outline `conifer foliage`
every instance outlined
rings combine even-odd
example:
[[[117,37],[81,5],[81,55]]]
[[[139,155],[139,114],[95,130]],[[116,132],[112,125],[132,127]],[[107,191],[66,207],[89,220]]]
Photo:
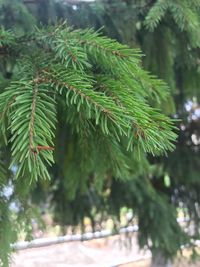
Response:
[[[107,200],[106,207],[115,208],[112,214],[119,214],[120,208],[130,206],[136,214],[139,224],[139,241],[142,247],[149,246],[154,255],[161,254],[163,258],[176,256],[182,244],[188,243],[192,240],[199,239],[200,208],[199,181],[199,172],[200,168],[199,161],[200,152],[199,133],[199,116],[195,110],[199,108],[199,97],[200,77],[199,73],[200,21],[200,0],[182,0],[184,1],[172,0],[141,1],[133,0],[120,1],[110,0],[100,0],[93,3],[83,5],[79,4],[76,10],[68,6],[67,14],[73,13],[71,21],[79,27],[86,25],[94,25],[98,28],[103,26],[106,34],[134,47],[139,46],[144,54],[143,61],[144,67],[166,81],[170,87],[172,97],[162,109],[180,119],[177,125],[180,129],[176,150],[167,157],[163,158],[156,158],[148,157],[150,168],[145,174],[136,173],[136,180],[123,182],[114,180]],[[185,240],[185,234],[177,223],[177,217],[180,210],[184,212],[184,216],[190,219],[189,224],[196,230],[187,232],[187,236]],[[138,190],[137,183],[141,185],[142,191]],[[145,187],[145,181],[150,185]],[[138,166],[134,162],[131,166]],[[82,21],[76,18],[82,17]],[[141,159],[140,164],[145,161]],[[78,196],[74,202],[78,201]],[[186,107],[190,106],[188,111]],[[111,204],[109,201],[111,195]]]
[[[173,125],[170,119],[148,104],[148,99],[155,98],[161,99],[166,96],[168,89],[164,83],[150,76],[139,67],[140,56],[139,52],[100,35],[101,34],[92,30],[78,30],[74,31],[65,24],[53,27],[38,29],[31,35],[17,38],[9,31],[1,30],[1,49],[6,49],[5,53],[13,53],[17,61],[17,71],[13,80],[0,95],[1,131],[6,144],[10,144],[12,153],[10,165],[11,169],[16,167],[16,177],[30,177],[30,181],[40,178],[49,179],[48,167],[54,163],[53,155],[56,121],[56,111],[58,103],[65,98],[66,108],[66,119],[81,139],[86,131],[88,137],[94,135],[96,130],[100,131],[101,135],[105,135],[119,143],[124,139],[127,149],[136,149],[156,154],[173,149],[173,142],[176,135],[172,130]]]
[[[93,3],[75,1],[0,0],[0,23],[6,27],[0,29],[0,129],[0,245],[0,257],[6,267],[9,263],[10,244],[17,240],[17,234],[23,229],[27,234],[26,239],[30,238],[32,217],[36,218],[33,207],[33,203],[41,206],[49,204],[55,220],[62,225],[83,225],[85,216],[90,218],[94,229],[99,229],[99,216],[103,220],[112,217],[116,225],[121,224],[119,219],[122,208],[130,208],[139,223],[139,242],[142,248],[148,246],[154,254],[160,253],[165,257],[173,257],[182,245],[199,238],[199,143],[195,144],[192,140],[192,135],[199,137],[199,117],[193,118],[193,113],[186,113],[184,106],[188,99],[198,98],[200,81],[199,69],[200,25],[200,0],[158,0],[154,1],[120,0],[100,0]],[[141,49],[145,55],[142,59],[145,68],[166,81],[175,97],[176,113],[166,85],[141,68],[140,53],[105,37],[92,30],[74,31],[65,24],[33,30],[37,22],[47,24],[50,18],[54,23],[56,17],[67,19],[70,25],[80,28],[90,25],[98,29],[104,25],[103,32],[119,41]],[[183,120],[176,125],[180,128],[176,150],[167,158],[155,158],[148,156],[149,163],[144,152],[159,154],[172,148],[171,141],[176,137],[171,131],[173,126],[170,120],[152,106],[159,106]],[[190,219],[195,232],[184,233],[176,219],[177,211],[180,207]],[[163,99],[168,100],[167,105],[163,105]],[[12,211],[13,204],[17,211]],[[133,223],[134,218],[128,222]]]
[[[80,165],[88,179],[92,172],[97,179],[102,179],[106,173],[123,180],[131,177],[131,169],[130,154],[139,157],[141,152],[148,152],[155,155],[173,150],[176,137],[173,121],[149,103],[160,103],[168,94],[168,88],[165,83],[143,70],[140,65],[141,51],[131,49],[90,29],[82,30],[74,30],[63,23],[55,26],[39,28],[27,34],[16,34],[2,27],[0,31],[0,55],[3,59],[2,63],[7,62],[12,62],[13,74],[10,80],[2,71],[0,101],[0,138],[1,150],[0,177],[1,187],[0,204],[1,208],[0,221],[0,242],[4,242],[4,249],[0,248],[0,257],[6,267],[9,262],[10,244],[17,239],[17,235],[22,226],[29,232],[31,216],[27,198],[32,186],[37,184],[38,180],[50,179],[53,174],[50,167],[54,164],[54,151],[60,151],[58,145],[59,131],[65,129],[71,143],[75,143],[79,150]],[[13,224],[10,205],[13,201],[17,206],[18,211]],[[8,186],[13,188],[11,196],[6,195],[5,192]],[[74,171],[77,167],[74,161],[70,169]],[[75,185],[78,181],[71,181],[73,192]],[[55,163],[59,166],[58,155]],[[103,161],[97,164],[99,158]],[[78,182],[82,175],[80,171]]]

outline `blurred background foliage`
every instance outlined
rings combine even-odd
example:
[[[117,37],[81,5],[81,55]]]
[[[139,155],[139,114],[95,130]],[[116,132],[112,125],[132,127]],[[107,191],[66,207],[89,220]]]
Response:
[[[21,36],[41,24],[53,24],[58,20],[65,20],[75,28],[101,28],[104,34],[132,47],[141,49],[143,56],[143,67],[163,80],[170,86],[171,96],[160,104],[164,112],[174,118],[178,119],[177,126],[179,130],[175,151],[163,157],[154,157],[142,154],[140,160],[130,159],[134,167],[134,172],[131,179],[122,181],[112,176],[101,177],[87,176],[81,172],[80,164],[82,159],[77,147],[73,147],[73,136],[67,136],[61,112],[59,124],[61,134],[57,139],[57,147],[56,156],[58,164],[53,167],[51,171],[52,181],[40,181],[33,187],[28,206],[24,203],[23,209],[31,210],[32,205],[36,205],[44,212],[51,212],[54,216],[54,220],[64,226],[73,225],[76,232],[76,226],[81,224],[84,231],[84,217],[90,217],[94,231],[108,218],[112,218],[117,229],[122,225],[120,221],[120,210],[124,207],[132,209],[132,215],[126,223],[130,224],[136,220],[139,225],[139,242],[142,247],[147,246],[155,253],[159,252],[168,257],[175,256],[181,245],[188,242],[191,237],[195,239],[199,238],[200,208],[200,115],[200,107],[199,103],[200,89],[200,0],[123,0],[119,1],[113,0],[82,1],[76,0],[42,0],[0,0],[0,24],[7,29],[12,29],[16,35]],[[0,89],[14,76],[15,66],[12,56],[3,57],[0,46]],[[192,232],[185,234],[177,222],[180,209],[194,226]],[[100,169],[104,169],[104,159],[97,159]],[[6,216],[10,211],[6,204],[5,211],[1,210],[1,216]],[[13,202],[11,193],[10,202]]]

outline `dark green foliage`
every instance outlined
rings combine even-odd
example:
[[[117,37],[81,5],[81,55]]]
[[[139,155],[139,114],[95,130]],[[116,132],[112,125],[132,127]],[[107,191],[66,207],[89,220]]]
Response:
[[[181,245],[190,242],[188,238],[179,225],[176,220],[177,218],[177,213],[175,207],[169,204],[167,197],[162,193],[156,192],[151,183],[148,177],[143,176],[144,178],[140,177],[140,179],[127,184],[113,181],[111,195],[111,207],[117,208],[119,210],[123,205],[127,207],[133,208],[139,219],[139,242],[141,247],[147,246],[153,253],[157,250],[161,251],[167,258],[175,254],[177,250],[179,250]],[[117,196],[120,199],[118,204],[116,202]],[[131,192],[132,194],[128,193]]]
[[[6,142],[8,136],[11,144],[12,158],[10,168],[17,167],[16,177],[25,176],[29,173],[30,180],[36,180],[40,177],[49,179],[47,164],[51,166],[53,161],[52,154],[54,135],[56,124],[56,102],[66,98],[66,117],[68,122],[77,134],[82,133],[78,138],[83,138],[83,132],[87,132],[86,138],[92,138],[97,128],[101,135],[113,139],[118,144],[122,139],[127,140],[127,149],[135,149],[134,144],[141,150],[154,154],[173,149],[172,142],[175,138],[175,134],[171,131],[173,127],[171,121],[154,108],[150,107],[146,101],[150,95],[162,99],[166,92],[167,88],[165,84],[152,78],[138,67],[138,54],[127,47],[104,37],[90,30],[82,31],[73,31],[64,24],[53,28],[39,30],[29,37],[30,39],[25,38],[29,45],[22,44],[23,51],[16,55],[20,57],[16,77],[4,91],[1,95],[0,106],[1,114],[1,129]],[[144,87],[146,83],[155,88],[150,90]],[[2,35],[6,37],[8,33],[3,30]],[[21,42],[21,38],[15,40],[16,44]],[[30,49],[35,52],[30,55]],[[13,48],[9,44],[8,50]],[[151,90],[155,91],[152,95]]]
[[[6,29],[10,29],[12,28],[16,35],[23,35],[23,33],[28,31],[33,28],[36,22],[36,20],[34,16],[28,10],[26,5],[24,5],[24,1],[22,0],[0,0],[0,19],[1,25],[5,25]]]
[[[9,162],[13,180],[14,191],[17,190],[19,200],[26,205],[25,198],[38,179],[49,179],[53,175],[51,167],[54,162],[53,149],[60,155],[58,141],[61,129],[56,127],[59,120],[66,126],[65,134],[70,138],[69,146],[63,156],[69,155],[67,162],[67,170],[63,169],[64,177],[71,177],[65,179],[64,194],[69,198],[74,198],[76,190],[85,192],[87,188],[87,183],[90,177],[95,181],[96,185],[104,182],[109,175],[123,180],[131,179],[132,164],[128,157],[137,157],[144,152],[149,152],[155,155],[174,149],[173,142],[176,138],[172,121],[157,109],[152,107],[149,103],[162,101],[168,94],[168,89],[165,83],[148,74],[140,66],[140,52],[103,36],[98,32],[91,30],[73,30],[64,23],[56,26],[46,27],[20,37],[2,28],[0,33],[2,41],[1,48],[5,56],[11,53],[15,64],[15,70],[11,80],[0,95],[1,133],[3,143],[2,148],[7,145],[11,154]],[[56,161],[56,165],[63,167],[60,161]],[[9,211],[9,203],[6,207]]]
[[[16,233],[13,230],[11,219],[10,220],[11,215],[10,211],[5,199],[4,200],[2,196],[0,198],[1,213],[0,211],[0,236],[1,244],[0,255],[1,261],[0,265],[3,261],[4,266],[8,266],[9,264],[9,256],[11,252],[11,249],[10,244],[14,241],[16,237]]]
[[[91,4],[85,3],[77,3],[75,10],[71,4],[64,5],[60,2],[47,1],[24,5],[21,1],[16,0],[13,6],[7,1],[0,1],[0,22],[5,27],[1,29],[0,64],[0,87],[3,92],[0,99],[2,156],[6,156],[6,166],[12,164],[10,174],[5,176],[4,184],[12,183],[14,190],[11,198],[20,205],[20,212],[15,213],[15,218],[8,216],[2,221],[4,225],[23,221],[28,226],[27,233],[31,231],[31,209],[27,203],[28,199],[40,206],[47,203],[51,206],[56,220],[64,225],[75,225],[82,224],[85,216],[91,218],[93,229],[99,229],[100,221],[112,217],[116,226],[120,226],[120,210],[125,207],[130,208],[140,225],[139,240],[141,246],[149,246],[155,254],[159,251],[166,257],[174,257],[181,245],[189,241],[190,237],[199,238],[199,145],[190,140],[192,135],[199,137],[199,119],[191,118],[196,109],[185,112],[184,105],[188,99],[198,98],[200,82],[199,69],[199,1],[145,1],[99,1]],[[140,49],[133,49],[104,37],[100,33],[93,30],[73,30],[65,24],[32,30],[36,20],[29,14],[34,14],[37,20],[47,24],[49,18],[54,22],[56,14],[79,28],[106,26],[101,30],[111,37],[135,47],[140,47],[145,56],[141,57]],[[172,150],[172,141],[176,135],[170,130],[174,127],[168,118],[160,113],[157,107],[184,120],[176,124],[180,128],[177,149],[166,158],[154,158],[149,155],[148,162],[144,152],[159,155],[168,149]],[[176,221],[177,212],[179,207],[195,222],[195,231],[186,236]],[[9,213],[10,202],[5,200],[2,205]],[[9,246],[2,253],[6,265]],[[16,238],[15,233],[11,231],[7,244]],[[23,23],[22,11],[31,16]],[[141,69],[142,63],[153,75]],[[6,16],[4,10],[10,11],[11,16]],[[166,81],[169,87],[154,75]],[[6,139],[9,143],[5,151]],[[18,180],[13,179],[18,174]],[[175,102],[169,92],[174,96]]]
[[[168,206],[165,210],[168,220],[161,220],[158,225],[156,210],[160,210],[161,205],[152,199],[148,198],[147,191],[142,191],[139,198],[145,200],[145,216],[140,213],[136,213],[144,222],[146,229],[141,227],[140,235],[143,240],[147,240],[146,236],[155,241],[155,232],[157,228],[157,240],[154,249],[160,250],[162,255],[174,256],[181,243],[185,237],[181,235],[175,237],[176,233],[181,233],[175,226],[177,226],[175,216],[171,216],[173,210],[181,208],[185,213],[195,224],[195,229],[194,233],[190,233],[191,237],[198,238],[199,234],[199,205],[200,201],[198,192],[199,190],[199,125],[199,116],[194,117],[194,113],[198,114],[199,104],[198,105],[200,81],[199,69],[200,21],[199,12],[200,2],[187,0],[183,1],[139,1],[135,0],[125,1],[110,1],[100,1],[90,4],[77,4],[77,9],[75,10],[69,5],[62,9],[62,15],[69,17],[69,21],[79,27],[84,27],[84,25],[93,26],[97,28],[104,26],[103,30],[106,34],[134,47],[140,47],[145,56],[143,58],[143,64],[150,72],[165,80],[169,85],[173,97],[168,97],[166,102],[161,101],[161,105],[164,111],[182,120],[182,122],[176,124],[180,129],[177,147],[174,153],[170,153],[168,158],[164,158],[155,159],[148,157],[151,164],[162,166],[162,171],[149,176],[149,179],[155,191],[162,194],[154,198]],[[115,192],[115,203],[119,203],[119,208],[124,206],[122,194],[120,194],[120,186],[116,186],[114,190]],[[188,112],[184,108],[188,100],[192,100],[195,107]],[[132,196],[133,192],[130,189],[130,183],[125,194],[127,198]],[[169,229],[168,234],[163,236],[162,229]],[[175,244],[171,251],[168,249],[170,243]],[[118,214],[119,210],[115,210],[116,220],[118,220]],[[149,214],[152,206],[154,215]],[[141,157],[141,165],[143,161],[143,157]],[[134,209],[135,212],[135,206],[131,204]],[[153,216],[156,220],[151,220]],[[147,227],[151,222],[151,227]],[[131,165],[136,166],[135,162]],[[106,202],[105,206],[110,205]],[[141,243],[145,246],[146,242]]]

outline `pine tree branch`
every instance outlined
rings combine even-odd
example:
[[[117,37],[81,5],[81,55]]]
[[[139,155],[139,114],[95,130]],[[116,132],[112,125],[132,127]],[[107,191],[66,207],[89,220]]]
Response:
[[[167,0],[157,0],[154,4],[150,9],[145,19],[145,25],[148,30],[153,31],[157,26],[160,22],[161,20],[164,16],[166,12],[169,7],[169,1]]]
[[[38,76],[37,76],[35,81],[35,85],[33,91],[33,97],[31,111],[31,117],[29,127],[30,131],[29,129],[29,145],[30,147],[29,146],[30,151],[35,153],[36,151],[36,150],[33,143],[34,129],[35,114],[36,108],[36,102],[38,91]]]
[[[95,106],[101,110],[101,111],[107,115],[113,120],[115,116],[114,115],[111,111],[95,101],[90,97],[84,93],[79,89],[65,82],[62,82],[56,79],[56,77],[52,75],[53,74],[44,70],[43,71],[44,75],[48,75],[45,77],[49,77],[49,78],[48,82],[57,85],[61,88],[65,87],[74,92],[82,97],[87,101],[91,102]]]
[[[4,117],[7,112],[12,106],[12,105],[15,101],[16,97],[16,95],[12,97],[12,98],[7,104],[4,108],[2,112],[1,111],[0,116],[1,120],[5,118]]]
[[[36,180],[40,177],[50,177],[46,167],[53,163],[53,139],[56,126],[54,97],[58,94],[65,96],[67,105],[66,116],[70,125],[80,136],[85,130],[91,136],[95,135],[94,130],[99,128],[102,135],[110,138],[120,146],[123,138],[125,137],[128,149],[137,146],[146,152],[157,153],[172,149],[175,136],[172,131],[173,126],[169,119],[148,105],[147,98],[152,94],[148,92],[150,87],[155,88],[155,95],[159,97],[164,96],[165,85],[140,69],[138,63],[140,59],[140,53],[114,41],[103,37],[91,30],[81,31],[73,31],[64,24],[55,27],[51,27],[47,30],[42,30],[30,35],[32,46],[36,48],[36,56],[29,57],[30,49],[23,49],[18,56],[22,57],[19,66],[20,81],[12,82],[5,92],[1,94],[0,110],[3,114],[3,123],[4,133],[11,129],[12,159],[10,166],[18,166],[16,177],[27,175]],[[104,77],[105,81],[96,76],[96,67],[100,75]],[[121,171],[116,159],[116,170]],[[22,37],[14,40],[21,43]],[[8,119],[8,127],[5,123]],[[11,113],[9,111],[12,106]]]
[[[54,87],[58,87],[62,91],[63,88],[66,88],[71,91],[80,96],[80,102],[79,102],[81,105],[83,99],[85,99],[86,106],[89,102],[90,103],[94,106],[95,114],[97,109],[98,110],[103,113],[107,117],[116,125],[119,127],[122,126],[121,130],[128,127],[128,126],[127,122],[125,122],[127,115],[121,108],[116,106],[113,101],[112,98],[105,97],[103,94],[96,92],[92,90],[91,84],[85,83],[85,81],[79,76],[77,76],[77,81],[81,80],[80,81],[80,83],[79,82],[74,82],[78,85],[76,86],[72,85],[72,79],[70,83],[70,76],[69,78],[69,82],[63,81],[62,82],[63,77],[67,78],[67,71],[64,75],[63,69],[60,69],[59,74],[53,74],[53,72],[48,72],[50,71],[43,70],[44,76],[45,79],[49,79],[49,81],[53,86]],[[97,115],[96,122],[98,122],[98,116]],[[80,87],[81,82],[83,85]],[[72,78],[76,79],[76,76]],[[86,87],[84,88],[84,83]]]
[[[90,53],[92,47],[94,52],[98,52],[101,56],[108,55],[118,58],[118,60],[122,60],[131,61],[133,62],[138,59],[139,56],[139,59],[141,55],[141,51],[136,49],[130,49],[128,46],[120,44],[117,42],[111,39],[101,36],[100,32],[95,32],[92,30],[86,30],[82,32],[76,31],[71,34],[71,38],[75,38],[81,46],[85,47],[88,49],[88,53]]]
[[[84,45],[93,46],[93,47],[101,50],[105,52],[110,53],[115,56],[118,56],[123,59],[126,58],[128,58],[128,56],[117,50],[112,50],[114,49],[107,48],[102,45],[99,45],[97,42],[93,41],[81,40],[80,38],[79,43],[80,45]]]
[[[55,136],[52,130],[55,126],[55,113],[53,99],[45,94],[49,91],[38,87],[40,86],[38,74],[34,80],[22,81],[17,83],[13,83],[7,93],[12,92],[18,92],[18,93],[12,106],[12,111],[10,115],[9,123],[10,123],[9,127],[11,130],[11,136],[10,140],[12,144],[12,161],[9,167],[18,166],[16,177],[25,175],[29,173],[30,177],[30,180],[37,180],[39,176],[45,178],[49,178],[49,174],[45,165],[45,161],[49,166],[53,162],[52,149],[48,144],[53,144],[52,139]],[[44,110],[46,105],[48,107],[48,111]],[[18,85],[21,87],[19,91]]]
[[[110,80],[105,78],[99,81],[101,85],[104,89],[106,93],[113,96],[121,106],[129,114],[132,125],[130,135],[130,139],[129,143],[131,148],[134,142],[133,137],[137,140],[138,144],[141,145],[146,152],[156,153],[162,150],[164,140],[166,145],[166,149],[171,149],[173,148],[167,140],[167,136],[169,139],[169,129],[172,126],[170,121],[167,117],[159,115],[158,111],[154,109],[147,105],[147,103],[141,101],[141,97],[137,96],[137,94],[132,91],[128,87],[123,85],[120,80]],[[161,129],[162,133],[157,134]],[[173,140],[175,135],[170,138]],[[129,92],[130,94],[124,93]],[[118,88],[118,90],[115,89]]]

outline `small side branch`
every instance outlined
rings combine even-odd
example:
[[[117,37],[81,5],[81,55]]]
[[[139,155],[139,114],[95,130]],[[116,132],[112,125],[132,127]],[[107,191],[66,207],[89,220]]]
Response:
[[[55,79],[50,77],[49,80],[49,82],[52,82],[56,84],[61,87],[65,87],[72,91],[73,91],[77,94],[81,96],[98,108],[104,113],[106,114],[113,119],[114,116],[113,116],[112,112],[101,105],[94,100],[90,97],[85,94],[79,89],[65,82],[63,82],[56,80]],[[49,76],[50,75],[52,75],[46,71],[43,71],[43,73]]]
[[[36,107],[36,102],[38,91],[38,78],[37,78],[33,81],[35,81],[35,86],[33,90],[33,97],[31,113],[30,125],[29,140],[29,147],[31,152],[36,152],[34,146],[33,140],[34,134],[35,115]]]
[[[94,41],[80,40],[79,41],[80,45],[82,45],[87,44],[85,45],[96,47],[96,48],[112,54],[115,56],[117,56],[121,58],[128,58],[128,56],[124,55],[124,54],[117,50],[113,50],[105,47],[101,45],[100,45]]]

